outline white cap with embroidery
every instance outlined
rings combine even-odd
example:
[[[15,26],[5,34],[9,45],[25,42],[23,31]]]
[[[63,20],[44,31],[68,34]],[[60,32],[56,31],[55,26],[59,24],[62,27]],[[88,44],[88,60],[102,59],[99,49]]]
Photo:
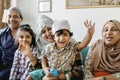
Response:
[[[61,21],[55,20],[57,21],[54,21],[52,28],[52,33],[53,35],[58,31],[62,29],[66,29],[71,32],[71,28],[70,25],[67,20],[59,20]]]

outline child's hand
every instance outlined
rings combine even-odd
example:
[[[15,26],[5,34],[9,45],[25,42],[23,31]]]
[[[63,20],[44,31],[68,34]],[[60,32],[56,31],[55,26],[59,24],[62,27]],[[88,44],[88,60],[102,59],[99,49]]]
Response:
[[[50,72],[52,76],[59,76],[59,75],[58,71],[54,69],[50,69]]]
[[[84,25],[85,25],[87,29],[87,33],[91,35],[93,35],[94,31],[95,21],[92,25],[91,20],[90,21],[86,20],[84,23]]]
[[[26,43],[19,43],[19,48],[18,46],[19,51],[21,51],[24,55],[28,56],[31,52],[31,47]]]
[[[53,76],[50,74],[50,69],[51,68],[47,67],[43,69],[45,70],[44,71],[47,77]]]

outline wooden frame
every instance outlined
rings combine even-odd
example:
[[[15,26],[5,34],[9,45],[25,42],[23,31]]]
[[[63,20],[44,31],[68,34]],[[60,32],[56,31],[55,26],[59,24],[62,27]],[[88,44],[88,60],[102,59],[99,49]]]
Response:
[[[74,8],[72,9],[83,8],[102,8],[115,7],[120,7],[120,0],[66,0],[66,7],[67,9],[71,9]]]
[[[40,0],[42,1],[38,1],[38,12],[42,13],[47,12],[51,12],[52,10],[52,1],[50,0]]]

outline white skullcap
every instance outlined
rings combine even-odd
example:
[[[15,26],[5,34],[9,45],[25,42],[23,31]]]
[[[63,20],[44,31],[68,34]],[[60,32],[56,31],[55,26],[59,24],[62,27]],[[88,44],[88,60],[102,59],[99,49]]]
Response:
[[[44,15],[43,15],[39,17],[36,24],[37,29],[36,27],[36,32],[39,36],[41,32],[41,31],[45,26],[52,27],[53,21],[51,18]]]
[[[58,31],[62,29],[66,29],[70,32],[71,31],[70,26],[67,20],[59,20],[61,21],[56,21],[53,23],[52,30],[53,35]]]

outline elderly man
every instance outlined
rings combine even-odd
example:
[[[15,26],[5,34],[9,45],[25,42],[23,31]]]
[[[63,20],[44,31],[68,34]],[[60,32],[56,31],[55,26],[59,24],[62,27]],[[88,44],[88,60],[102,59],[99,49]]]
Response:
[[[15,38],[18,27],[19,29],[20,24],[22,21],[23,17],[19,8],[15,7],[11,7],[8,9],[7,16],[7,20],[8,26],[2,30],[1,34],[0,35],[0,48],[1,46],[0,50],[1,48],[0,59],[0,80],[8,80],[9,78],[10,70],[13,62],[14,54],[18,46],[15,44]]]

